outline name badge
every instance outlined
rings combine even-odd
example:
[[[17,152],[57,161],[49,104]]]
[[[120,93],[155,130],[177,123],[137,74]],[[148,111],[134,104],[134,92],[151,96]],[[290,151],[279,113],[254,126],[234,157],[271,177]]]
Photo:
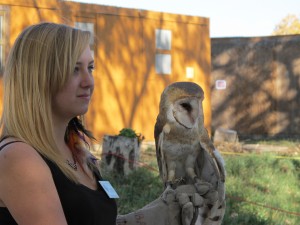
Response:
[[[119,196],[115,190],[112,186],[109,181],[99,181],[100,184],[110,199],[111,198],[119,198]]]

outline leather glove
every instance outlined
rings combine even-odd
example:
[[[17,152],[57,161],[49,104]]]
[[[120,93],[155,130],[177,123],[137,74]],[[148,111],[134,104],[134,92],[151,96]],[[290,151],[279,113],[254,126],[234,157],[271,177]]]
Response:
[[[202,206],[204,201],[202,197],[197,193],[196,188],[192,185],[182,185],[174,190],[170,189],[166,189],[162,194],[163,198],[161,197],[155,200],[149,204],[142,208],[134,212],[130,213],[126,215],[122,215],[118,216],[117,221],[117,225],[183,225],[189,225],[194,224],[198,216],[198,208]]]

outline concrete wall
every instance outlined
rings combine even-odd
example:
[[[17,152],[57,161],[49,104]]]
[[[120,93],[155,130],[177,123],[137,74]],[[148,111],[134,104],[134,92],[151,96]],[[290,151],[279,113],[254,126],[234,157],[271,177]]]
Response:
[[[218,38],[212,39],[212,75],[211,80],[212,118],[212,129],[214,130],[219,127],[237,130],[240,137],[256,137],[264,136],[275,137],[279,136],[288,137],[299,137],[300,131],[300,35],[294,35],[292,36],[282,36],[251,38]],[[226,81],[226,89],[217,89],[216,80]]]

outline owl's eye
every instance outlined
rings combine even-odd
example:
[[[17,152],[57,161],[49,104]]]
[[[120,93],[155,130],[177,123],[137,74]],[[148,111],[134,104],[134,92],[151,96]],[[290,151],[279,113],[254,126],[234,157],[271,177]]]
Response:
[[[192,111],[192,106],[188,103],[181,103],[180,105],[186,110],[189,112]]]

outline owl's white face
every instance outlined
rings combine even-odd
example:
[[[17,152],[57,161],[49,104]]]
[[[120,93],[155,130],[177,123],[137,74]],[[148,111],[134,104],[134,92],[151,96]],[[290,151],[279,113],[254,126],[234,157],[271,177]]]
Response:
[[[200,118],[202,114],[202,99],[201,99],[194,97],[186,97],[182,98],[179,98],[181,99],[175,101],[173,105],[173,109],[172,112],[174,120],[175,120],[182,126],[188,129],[190,129],[197,126],[198,125],[198,121]]]

